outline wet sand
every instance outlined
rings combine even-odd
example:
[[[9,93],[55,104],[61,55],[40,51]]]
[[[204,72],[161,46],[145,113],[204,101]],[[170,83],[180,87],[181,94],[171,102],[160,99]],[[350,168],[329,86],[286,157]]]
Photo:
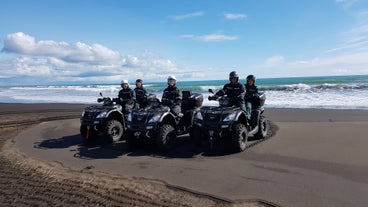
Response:
[[[366,197],[368,190],[368,160],[365,148],[368,143],[367,131],[368,123],[368,111],[350,110],[268,109],[265,114],[271,120],[274,133],[272,137],[251,147],[244,152],[235,154],[229,154],[219,149],[212,151],[196,149],[190,142],[189,137],[184,136],[173,151],[163,155],[158,155],[147,146],[131,153],[127,150],[124,141],[114,144],[107,143],[100,139],[86,144],[78,134],[79,122],[78,118],[84,105],[24,104],[0,104],[1,128],[1,164],[8,167],[1,169],[0,183],[6,186],[0,193],[0,199],[9,205],[16,206],[20,204],[31,205],[35,203],[71,205],[77,200],[84,205],[98,204],[102,205],[177,206],[185,205],[194,206],[264,206],[271,203],[283,206],[364,206],[368,201]],[[40,195],[44,190],[49,192],[46,197]],[[21,170],[21,175],[15,176],[13,172]],[[27,129],[27,121],[34,125]],[[55,192],[55,186],[64,186]],[[15,121],[13,115],[18,117]]]

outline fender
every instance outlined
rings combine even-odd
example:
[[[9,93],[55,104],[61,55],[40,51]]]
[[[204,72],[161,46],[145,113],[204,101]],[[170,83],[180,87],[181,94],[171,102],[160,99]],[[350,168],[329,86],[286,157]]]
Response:
[[[124,115],[121,111],[115,108],[115,109],[109,111],[106,116],[111,116],[109,115],[116,112],[119,113],[123,118]]]
[[[117,115],[121,117],[119,117],[122,124],[125,129],[127,126],[125,115],[119,110],[120,109],[115,108],[114,109],[109,111],[106,116],[106,117],[110,117],[110,115],[117,114],[119,114]]]
[[[237,110],[234,121],[230,122],[233,123],[231,124],[239,122],[241,123],[245,123],[243,124],[247,125],[246,113],[243,111],[239,110],[238,112]]]
[[[114,104],[113,106],[112,104],[112,109],[110,110],[109,111],[107,115],[108,117],[111,113],[115,112],[119,112],[118,113],[123,116],[125,115],[122,113],[122,106],[119,104]]]
[[[169,119],[174,121],[176,127],[177,123],[175,117],[171,112],[166,112],[162,114],[160,118],[159,123],[162,123],[165,119]]]
[[[243,115],[244,116],[246,116],[245,112],[240,110],[241,111],[238,111],[236,115],[236,119],[234,120],[239,120],[239,117]]]

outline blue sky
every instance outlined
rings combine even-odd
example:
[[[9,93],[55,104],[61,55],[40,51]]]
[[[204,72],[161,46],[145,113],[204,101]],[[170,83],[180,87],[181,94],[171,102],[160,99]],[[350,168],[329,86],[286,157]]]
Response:
[[[286,0],[123,0],[2,0],[0,16],[0,85],[15,84],[86,83],[114,83],[124,79],[132,81],[139,78],[149,81],[164,81],[169,74],[176,75],[179,80],[194,80],[227,79],[229,71],[236,70],[243,78],[250,73],[260,78],[303,76],[348,75],[368,74],[368,0],[326,0],[318,1],[302,0],[298,1]]]

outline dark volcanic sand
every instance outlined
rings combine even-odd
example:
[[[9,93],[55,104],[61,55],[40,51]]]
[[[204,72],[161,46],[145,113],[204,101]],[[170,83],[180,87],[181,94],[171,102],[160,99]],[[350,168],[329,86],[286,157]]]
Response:
[[[368,121],[368,111],[354,110],[277,109],[267,109],[266,116],[271,121],[273,134],[271,138],[252,147],[244,152],[235,154],[196,154],[192,156],[192,145],[185,143],[164,157],[159,157],[146,150],[131,154],[126,152],[124,140],[116,145],[91,146],[80,144],[81,139],[78,134],[78,118],[85,105],[65,104],[0,104],[0,145],[1,149],[0,160],[0,204],[7,206],[48,206],[52,205],[73,206],[229,206],[271,206],[265,200],[285,206],[365,206],[368,202],[368,163],[366,147],[368,143],[367,133]]]
[[[11,138],[40,122],[54,120],[76,118],[80,116],[82,110],[85,105],[73,104],[0,104],[0,191],[0,206],[174,206],[248,206],[252,207],[267,206],[267,202],[258,201],[240,202],[232,202],[228,200],[214,197],[173,186],[167,185],[163,182],[145,179],[134,179],[121,176],[116,176],[99,173],[89,173],[87,168],[83,171],[79,171],[71,170],[62,166],[48,163],[44,163],[28,157],[7,146],[12,145]]]

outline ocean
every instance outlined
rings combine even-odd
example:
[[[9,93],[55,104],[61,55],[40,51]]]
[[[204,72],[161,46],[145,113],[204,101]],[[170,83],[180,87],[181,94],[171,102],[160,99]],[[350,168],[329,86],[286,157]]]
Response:
[[[265,108],[305,108],[328,109],[361,109],[368,110],[368,75],[359,75],[357,76],[338,76],[316,77],[271,78],[257,79],[256,84],[260,90],[266,93]],[[115,84],[98,84],[76,85],[42,85],[20,86],[0,86],[0,103],[74,103],[95,104],[100,92],[105,96],[116,97],[120,88],[120,83]],[[190,90],[194,92],[202,93],[205,99],[203,105],[217,105],[216,101],[208,101],[207,97],[211,94],[207,91],[210,89],[219,90],[229,80],[179,81],[176,85],[182,90]],[[149,92],[157,95],[161,99],[163,89],[167,86],[166,82],[145,82],[144,85]],[[131,87],[134,87],[134,83],[131,83]],[[244,83],[244,78],[240,82]]]

